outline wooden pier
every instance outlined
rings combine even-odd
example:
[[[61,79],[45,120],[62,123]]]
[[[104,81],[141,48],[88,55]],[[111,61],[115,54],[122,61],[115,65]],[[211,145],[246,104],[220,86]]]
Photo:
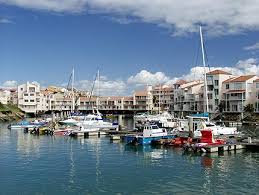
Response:
[[[204,145],[199,148],[205,152],[212,153],[216,152],[233,151],[245,149],[250,150],[257,150],[258,152],[259,147],[259,143],[238,143],[234,144],[230,144],[214,145]]]

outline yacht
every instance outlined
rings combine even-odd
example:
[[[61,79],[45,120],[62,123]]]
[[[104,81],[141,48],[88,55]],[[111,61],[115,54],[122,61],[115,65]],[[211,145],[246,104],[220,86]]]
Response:
[[[160,128],[156,125],[152,125],[154,124],[150,125],[147,125],[145,126],[142,134],[138,135],[126,135],[125,138],[124,137],[126,143],[131,144],[140,144],[142,145],[151,144],[153,140],[154,141],[156,140],[163,139],[174,138],[174,135],[168,133],[166,129],[164,128]]]
[[[104,129],[114,129],[118,128],[118,124],[117,123],[113,123],[109,122],[103,120],[102,115],[98,110],[95,110],[94,114],[89,114],[85,116],[84,120],[83,120],[75,124],[83,129],[89,129],[93,128]]]
[[[195,130],[194,131],[194,137],[201,137],[202,135],[201,131],[204,130],[211,130],[213,135],[215,136],[222,135],[236,135],[240,133],[238,131],[237,133],[237,128],[235,127],[231,127],[219,126],[214,123],[210,122],[202,122],[202,128],[198,128]]]

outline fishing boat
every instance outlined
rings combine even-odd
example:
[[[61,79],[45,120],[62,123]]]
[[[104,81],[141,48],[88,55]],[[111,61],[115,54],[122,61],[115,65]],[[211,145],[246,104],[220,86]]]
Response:
[[[126,135],[124,139],[126,143],[131,144],[139,144],[143,145],[150,144],[153,143],[151,142],[156,140],[163,139],[174,138],[174,135],[170,134],[168,134],[167,130],[164,128],[160,128],[156,125],[146,125],[144,128],[143,133],[139,135]]]

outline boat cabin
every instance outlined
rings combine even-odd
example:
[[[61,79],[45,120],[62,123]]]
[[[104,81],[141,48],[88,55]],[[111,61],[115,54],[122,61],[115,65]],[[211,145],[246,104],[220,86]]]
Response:
[[[152,137],[163,136],[167,136],[167,130],[163,128],[160,128],[156,125],[146,125],[148,126],[144,126],[143,135],[143,137]]]

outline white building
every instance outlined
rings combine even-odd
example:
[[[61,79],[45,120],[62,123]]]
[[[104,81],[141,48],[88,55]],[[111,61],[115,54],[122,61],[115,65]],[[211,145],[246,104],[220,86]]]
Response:
[[[5,104],[5,105],[9,103],[10,103],[11,99],[11,91],[9,90],[4,90],[0,89],[0,103]]]
[[[222,86],[223,100],[225,104],[224,112],[235,113],[241,113],[246,105],[253,102],[253,96],[252,96],[254,81],[258,79],[259,78],[255,75],[243,75],[245,76],[240,76],[233,78],[228,79],[224,81]]]
[[[258,113],[259,113],[259,79],[257,79],[253,81],[253,85],[252,96],[252,102],[254,106],[255,112]]]
[[[222,100],[222,82],[230,78],[231,78],[235,77],[229,73],[226,72],[221,70],[213,70],[215,71],[211,71],[206,74],[207,80],[207,86],[208,104],[208,108],[209,108],[208,112],[213,113],[218,110],[218,105],[219,105],[221,100]]]
[[[154,86],[151,91],[153,102],[150,102],[151,106],[152,104],[153,110],[158,111],[172,111],[173,109],[174,90],[173,87],[172,87],[165,85],[156,85],[158,86]]]
[[[27,113],[33,113],[35,114],[42,111],[46,111],[47,109],[46,99],[40,90],[40,84],[34,82],[32,83],[27,82],[26,84],[19,85],[18,88],[18,107],[23,111]]]
[[[174,84],[174,112],[180,117],[187,114],[192,113],[203,112],[203,90],[204,82],[199,80],[197,81],[185,82],[187,81],[180,80]]]

